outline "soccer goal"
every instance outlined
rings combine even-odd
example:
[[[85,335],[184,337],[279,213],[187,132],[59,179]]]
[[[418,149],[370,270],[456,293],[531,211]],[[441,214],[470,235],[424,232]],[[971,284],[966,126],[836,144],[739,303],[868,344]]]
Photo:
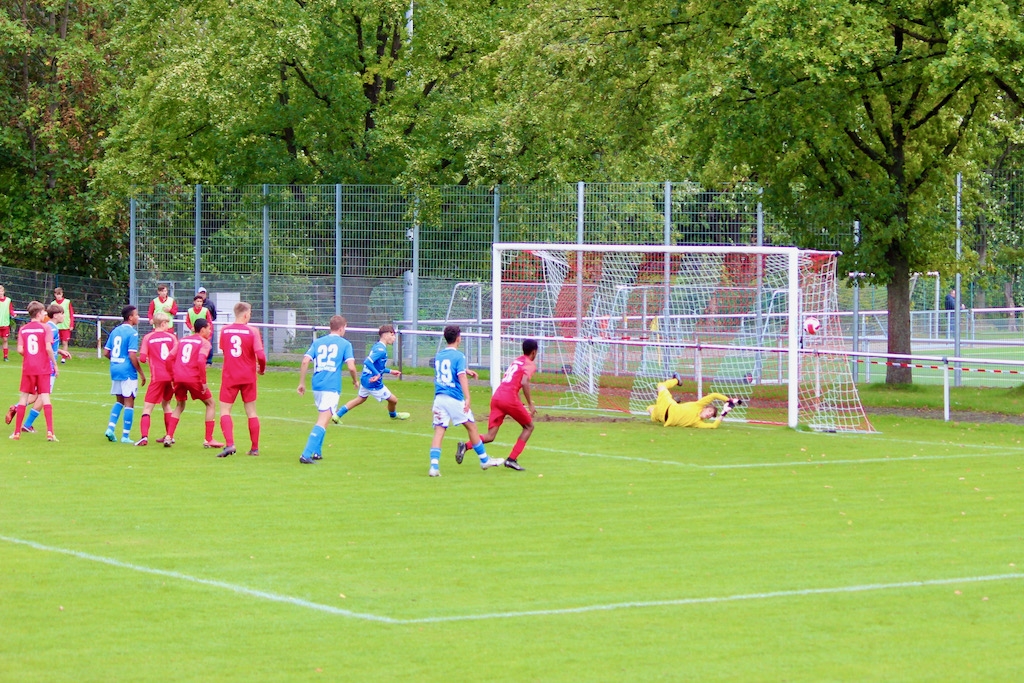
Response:
[[[497,243],[493,244],[490,370],[493,385],[501,378],[501,370],[519,354],[522,338],[540,340],[539,371],[554,374],[562,395],[560,407],[642,413],[656,398],[657,384],[677,372],[683,378],[682,394],[691,400],[712,391],[745,400],[727,419],[799,425],[822,431],[873,431],[861,405],[844,347],[837,308],[836,253],[772,247],[694,247]]]

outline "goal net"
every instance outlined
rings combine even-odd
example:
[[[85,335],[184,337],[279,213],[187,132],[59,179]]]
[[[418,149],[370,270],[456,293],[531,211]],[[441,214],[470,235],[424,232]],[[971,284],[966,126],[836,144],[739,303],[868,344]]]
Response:
[[[801,425],[820,431],[873,431],[861,405],[843,343],[837,308],[836,253],[787,248],[685,247],[495,243],[493,258],[490,361],[492,384],[500,380],[501,370],[520,353],[523,338],[539,340],[539,385],[547,381],[559,386],[560,407],[642,413],[656,398],[658,384],[677,372],[684,381],[676,396],[689,401],[711,392],[745,400],[727,419]]]

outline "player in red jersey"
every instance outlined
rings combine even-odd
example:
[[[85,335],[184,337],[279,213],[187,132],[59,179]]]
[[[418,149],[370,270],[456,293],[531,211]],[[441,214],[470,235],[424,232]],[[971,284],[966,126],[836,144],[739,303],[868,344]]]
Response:
[[[212,395],[207,384],[206,369],[206,361],[212,347],[209,341],[212,335],[212,327],[205,318],[194,321],[195,333],[180,339],[173,368],[176,405],[170,418],[168,432],[163,445],[168,448],[174,444],[174,434],[189,396],[194,400],[201,400],[206,407],[204,448],[221,448],[224,444],[213,441],[215,406]]]
[[[257,374],[263,375],[266,368],[266,356],[260,332],[248,324],[251,318],[251,303],[239,302],[234,307],[235,321],[221,329],[219,347],[224,356],[222,382],[219,395],[220,403],[220,422],[226,445],[217,457],[228,457],[236,452],[231,411],[240,392],[247,418],[251,443],[250,456],[258,456],[260,425],[256,410],[257,388]]]
[[[493,442],[506,416],[511,417],[522,426],[522,431],[505,463],[506,467],[520,471],[524,469],[517,461],[534,429],[532,417],[537,411],[532,399],[530,388],[530,379],[536,370],[535,362],[538,352],[537,340],[527,339],[522,342],[523,354],[511,363],[491,399],[487,433],[480,436],[484,444]],[[456,461],[461,464],[467,445],[461,441],[457,444]],[[518,396],[521,389],[527,403],[526,407],[520,402]]]
[[[46,312],[43,304],[37,301],[31,301],[26,309],[31,321],[19,329],[18,334],[17,350],[23,356],[22,377],[20,387],[20,396],[15,415],[15,428],[10,439],[19,440],[27,405],[31,396],[36,393],[41,400],[47,428],[47,441],[54,441],[52,406],[50,400],[51,383],[50,379],[52,370],[54,377],[58,374],[55,355],[52,348],[50,331],[42,321]]]
[[[155,312],[151,318],[155,329],[144,337],[140,347],[139,362],[150,364],[151,372],[150,383],[146,393],[142,416],[140,421],[141,439],[134,445],[139,446],[147,446],[153,408],[159,403],[162,407],[166,434],[170,431],[171,406],[170,401],[174,395],[173,378],[173,370],[178,343],[178,339],[173,332],[171,318],[165,312]],[[167,437],[157,441],[162,443]]]

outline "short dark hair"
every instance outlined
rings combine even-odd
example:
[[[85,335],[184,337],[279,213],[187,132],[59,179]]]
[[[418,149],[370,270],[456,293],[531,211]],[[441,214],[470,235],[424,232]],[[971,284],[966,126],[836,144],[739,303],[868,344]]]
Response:
[[[450,344],[454,343],[461,335],[461,330],[459,326],[455,325],[449,325],[444,328],[443,333],[444,338],[447,343]]]
[[[525,339],[522,343],[522,347],[523,355],[528,355],[534,351],[538,350],[538,344],[537,340],[531,339]]]
[[[378,331],[378,335],[381,336],[386,333],[390,333],[394,334],[396,332],[394,326],[390,324],[385,324],[380,327]]]
[[[197,334],[200,330],[205,328],[209,326],[209,322],[204,318],[198,318],[194,324],[194,330]]]
[[[135,305],[127,305],[123,307],[121,313],[124,321],[128,321],[137,309]]]
[[[52,317],[56,315],[65,313],[63,307],[57,304],[52,304],[46,308],[46,312],[48,316]]]
[[[205,302],[205,298],[201,295],[198,294],[194,296],[193,301],[193,302],[198,301],[196,300]]]

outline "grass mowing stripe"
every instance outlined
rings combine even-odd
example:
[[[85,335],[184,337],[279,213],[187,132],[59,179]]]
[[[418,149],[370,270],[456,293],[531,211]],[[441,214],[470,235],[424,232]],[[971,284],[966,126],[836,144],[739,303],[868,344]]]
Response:
[[[844,586],[801,589],[721,596],[614,603],[542,610],[513,611],[470,615],[452,615],[404,619],[357,612],[294,597],[281,595],[212,579],[205,579],[177,572],[152,568],[73,550],[49,546],[31,541],[0,535],[2,541],[43,551],[57,553],[121,568],[227,590],[240,594],[360,620],[397,625],[507,619],[543,616],[553,616],[617,610],[696,605],[836,594],[892,590],[972,583],[1018,580],[1024,578],[1024,573],[1019,573]]]

